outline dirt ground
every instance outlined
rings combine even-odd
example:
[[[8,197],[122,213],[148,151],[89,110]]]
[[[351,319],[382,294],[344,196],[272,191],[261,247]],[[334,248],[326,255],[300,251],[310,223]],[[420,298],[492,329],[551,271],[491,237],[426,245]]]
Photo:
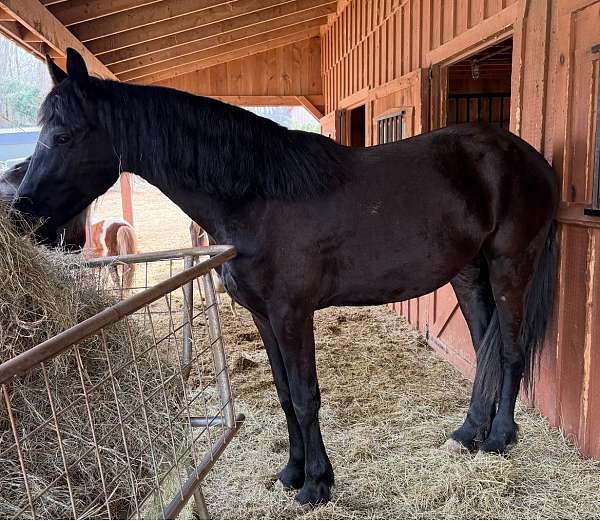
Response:
[[[220,518],[600,518],[600,466],[594,461],[581,459],[573,446],[534,411],[519,407],[517,421],[521,427],[519,444],[506,456],[452,455],[440,448],[451,431],[461,422],[469,400],[470,383],[427,347],[422,337],[385,307],[357,308],[332,308],[317,313],[315,328],[318,366],[322,395],[321,424],[325,443],[337,475],[331,503],[308,512],[300,509],[293,501],[293,492],[282,491],[276,484],[276,473],[287,461],[287,434],[283,415],[280,410],[262,343],[247,311],[241,310],[243,324],[234,318],[226,305],[220,307],[237,410],[247,416],[244,424],[203,485],[211,516]],[[136,226],[142,251],[189,246],[188,219],[160,193],[135,193],[134,202]],[[120,217],[120,194],[111,192],[102,200],[96,215]]]

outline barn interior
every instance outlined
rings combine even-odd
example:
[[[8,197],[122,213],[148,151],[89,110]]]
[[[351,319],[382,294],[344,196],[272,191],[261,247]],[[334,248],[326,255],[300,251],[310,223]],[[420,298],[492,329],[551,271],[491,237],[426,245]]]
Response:
[[[138,84],[167,86],[246,107],[304,107],[320,124],[321,133],[345,145],[359,147],[394,142],[453,123],[480,122],[502,126],[531,143],[553,166],[560,181],[561,202],[557,217],[561,250],[555,313],[532,397],[523,396],[517,412],[521,441],[506,456],[450,455],[440,447],[465,415],[475,363],[470,335],[451,286],[387,307],[325,310],[316,314],[317,354],[323,401],[323,434],[338,476],[332,503],[308,512],[293,504],[294,493],[277,488],[275,472],[286,462],[287,436],[264,348],[247,312],[242,311],[242,324],[221,305],[224,334],[237,408],[248,419],[203,484],[211,515],[224,518],[382,518],[599,517],[600,434],[600,366],[598,305],[600,282],[597,259],[600,240],[598,219],[583,212],[593,206],[592,193],[600,190],[600,175],[596,163],[598,52],[592,49],[600,40],[597,21],[598,0],[262,0],[109,0],[0,0],[0,33],[42,60],[47,54],[64,69],[67,46],[80,51],[92,73],[104,78]],[[123,174],[120,195],[109,194],[100,212],[122,215],[146,235],[140,246],[145,250],[187,246],[189,219],[178,210],[158,229],[170,209],[156,194],[132,193],[127,176]]]
[[[489,46],[476,53],[448,66],[447,79],[447,124],[466,123],[490,123],[499,125],[508,131],[510,123],[511,76],[513,51],[512,37],[502,41]]]

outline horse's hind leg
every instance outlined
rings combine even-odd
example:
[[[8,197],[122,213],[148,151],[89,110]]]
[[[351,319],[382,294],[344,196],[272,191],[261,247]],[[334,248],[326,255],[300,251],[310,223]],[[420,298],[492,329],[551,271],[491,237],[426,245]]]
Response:
[[[291,398],[287,374],[283,362],[277,341],[268,320],[260,318],[253,314],[253,319],[263,340],[271,368],[279,400],[286,417],[289,440],[289,459],[287,465],[278,473],[278,478],[285,488],[300,489],[304,483],[305,476],[304,471],[305,462],[304,445],[301,432]]]
[[[451,282],[461,309],[469,328],[477,359],[477,366],[476,371],[479,373],[484,370],[481,346],[492,317],[495,308],[492,290],[490,285],[487,265],[484,258],[481,256],[463,269]],[[456,441],[461,445],[449,443],[448,447],[452,450],[459,450],[463,448],[470,450],[474,449],[477,442],[483,441],[489,431],[495,412],[495,402],[494,397],[487,396],[482,387],[483,381],[482,375],[478,374],[475,379],[469,409],[465,420],[461,427],[452,433],[452,439]],[[498,351],[502,346],[497,346]]]
[[[537,247],[533,241],[526,252],[517,257],[496,255],[489,260],[491,284],[498,312],[499,326],[502,339],[502,379],[499,391],[498,408],[489,435],[480,447],[483,452],[504,452],[508,445],[517,440],[518,427],[514,420],[515,405],[526,363],[527,350],[520,333],[525,318],[527,293],[533,279],[537,256],[533,251],[541,250],[542,244]]]

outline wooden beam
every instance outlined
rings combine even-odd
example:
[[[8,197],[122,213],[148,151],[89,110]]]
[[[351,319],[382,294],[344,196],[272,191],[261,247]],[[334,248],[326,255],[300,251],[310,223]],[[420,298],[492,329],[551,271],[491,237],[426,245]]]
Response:
[[[84,58],[90,72],[106,78],[115,79],[115,75],[103,64],[71,33],[60,22],[48,9],[41,4],[39,0],[0,0],[0,6],[29,31],[40,36],[43,41],[60,53],[65,54],[68,47],[76,49]]]
[[[111,70],[118,75],[131,71],[143,69],[147,67],[158,66],[163,63],[205,50],[230,43],[270,32],[327,16],[335,7],[335,2],[328,5],[322,6],[274,19],[268,19],[260,23],[229,32],[218,32],[212,36],[200,39],[201,40],[135,59],[121,62],[111,66]],[[311,3],[316,0],[306,0]]]
[[[430,51],[426,55],[426,65],[438,64],[442,62],[446,63],[457,60],[474,48],[482,46],[483,42],[494,40],[498,36],[503,37],[515,22],[519,13],[520,2],[516,2],[505,8],[501,11],[444,44]],[[485,38],[481,37],[485,34]]]
[[[88,42],[87,45],[91,52],[97,55],[119,49],[139,44],[144,42],[201,27],[224,20],[247,14],[285,3],[287,0],[237,0],[201,11],[195,14],[173,18],[142,27],[135,28],[111,37],[97,39]]]
[[[139,66],[161,60],[158,56],[154,55],[147,61],[141,58],[151,54],[177,48],[179,53],[186,44],[199,41],[205,38],[222,34],[296,13],[322,6],[327,6],[328,12],[335,12],[336,0],[294,0],[282,5],[278,5],[265,9],[238,16],[165,37],[153,40],[107,53],[102,55],[102,61],[108,66],[125,61],[140,58]],[[114,70],[121,72],[128,69],[118,69]]]
[[[212,95],[208,97],[217,99],[227,103],[242,106],[296,106],[301,105],[297,96],[277,95],[266,95],[262,96],[248,95],[234,95],[214,96]]]
[[[263,52],[307,39],[320,36],[320,28],[317,27],[313,29],[273,40],[259,43],[235,51],[227,52],[208,58],[188,63],[169,70],[163,71],[136,79],[135,82],[144,84],[155,83],[170,78],[223,63],[246,57],[251,55]]]
[[[131,174],[127,172],[122,172],[120,176],[120,185],[122,209],[123,217],[130,225],[134,226],[134,217],[132,195],[132,181]]]
[[[306,96],[297,96],[297,101],[319,122],[325,115],[307,99]]]
[[[13,21],[13,20],[12,16],[7,13],[7,12],[0,8],[0,21]]]
[[[68,28],[83,42],[105,37],[154,24],[188,15],[204,16],[202,11],[219,6],[223,7],[230,2],[223,0],[164,0],[156,4],[151,4],[136,8],[123,13],[118,13],[82,23],[72,25]]]
[[[284,40],[288,37],[295,38],[298,33],[312,30],[316,28],[318,30],[321,25],[325,23],[325,18],[323,17],[271,31],[214,47],[209,49],[196,52],[152,65],[133,70],[122,74],[118,76],[120,80],[127,81],[171,69],[194,62],[198,62],[227,53],[234,53],[240,50],[256,45],[266,46],[268,50],[268,43],[273,40]]]
[[[32,33],[18,22],[12,20],[10,21],[0,21],[0,33],[12,41],[17,45],[23,48],[33,54],[39,59],[43,59],[46,53],[50,54],[55,53],[54,49],[49,48],[39,37],[31,40],[28,36]]]
[[[158,2],[161,0],[70,0],[72,1],[58,3],[49,7],[49,10],[66,26],[75,24],[117,13],[121,13],[127,10]]]

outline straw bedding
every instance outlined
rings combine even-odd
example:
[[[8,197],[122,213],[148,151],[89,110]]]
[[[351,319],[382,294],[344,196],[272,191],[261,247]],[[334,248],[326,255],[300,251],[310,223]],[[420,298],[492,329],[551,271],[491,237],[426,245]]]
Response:
[[[600,468],[597,462],[582,459],[572,445],[535,412],[520,406],[516,418],[521,427],[520,442],[507,456],[451,455],[441,448],[448,435],[463,419],[470,393],[470,383],[426,346],[421,336],[386,308],[333,308],[316,313],[317,356],[323,403],[321,422],[325,442],[337,476],[332,502],[313,511],[302,511],[293,501],[293,492],[285,492],[275,485],[275,473],[287,460],[287,435],[261,342],[248,316],[243,327],[222,307],[226,345],[231,349],[230,358],[238,411],[246,414],[247,421],[207,479],[204,490],[212,517],[221,518],[596,518],[600,517]]]
[[[45,364],[55,409],[59,410],[78,399],[77,406],[65,410],[60,416],[65,459],[70,468],[70,484],[77,515],[90,518],[107,518],[102,481],[106,484],[113,518],[132,514],[134,485],[140,498],[154,485],[151,456],[140,410],[140,392],[148,396],[161,382],[154,356],[138,356],[138,374],[132,366],[117,370],[133,358],[126,325],[121,322],[106,330],[106,354],[99,338],[95,336],[79,345],[80,363],[72,350]],[[105,308],[111,302],[98,293],[87,271],[71,269],[74,258],[35,247],[31,242],[16,235],[4,211],[0,208],[0,360],[4,361]],[[39,368],[10,382],[6,387],[21,438],[33,432],[22,448],[30,489],[33,496],[52,486],[42,499],[34,502],[37,516],[47,518],[73,517],[68,484],[64,478],[52,483],[63,468],[62,455],[53,422],[43,425],[52,416],[43,373]],[[26,499],[24,483],[4,399],[0,397],[0,518],[14,518]],[[174,385],[146,400],[149,419],[157,430],[166,426],[165,400],[174,405],[179,395],[178,385]],[[112,386],[107,382],[90,394],[91,410],[84,405],[82,378],[88,391],[109,375],[109,363],[115,377],[121,413],[136,411],[125,420],[121,432]],[[147,346],[145,338],[132,323],[133,352],[141,353]],[[103,462],[103,475],[99,472],[88,415],[91,415]],[[156,452],[169,449],[159,437],[154,446]],[[129,455],[124,451],[123,438],[127,440]],[[18,517],[32,517],[27,510]],[[163,372],[167,377],[170,369],[164,365]]]

